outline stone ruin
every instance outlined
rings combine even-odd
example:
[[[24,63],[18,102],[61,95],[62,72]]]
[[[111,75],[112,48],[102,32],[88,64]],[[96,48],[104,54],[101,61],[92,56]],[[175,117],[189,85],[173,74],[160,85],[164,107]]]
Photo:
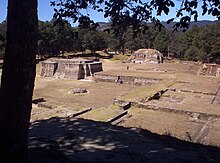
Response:
[[[163,54],[158,51],[154,49],[140,49],[138,50],[134,53],[130,59],[130,62],[133,63],[139,63],[141,64],[146,63],[144,64],[151,63],[163,63],[164,61],[164,59]]]
[[[214,76],[218,76],[216,77],[220,76],[220,65],[216,64],[208,64],[204,63],[197,73],[199,75]]]
[[[51,59],[44,61],[41,62],[41,68],[40,75],[43,77],[54,77],[58,79],[76,79],[74,80],[84,79],[90,76],[92,76],[97,72],[103,71],[102,67],[102,63],[98,61],[82,59],[83,58],[73,59],[63,59],[51,58]]]
[[[101,72],[102,73],[96,73],[94,76],[94,81],[97,82],[109,82],[118,84],[125,84],[142,85],[150,85],[157,84],[163,79],[151,78],[138,77],[132,76],[126,76],[122,75],[120,76],[105,74]],[[119,82],[120,79],[120,83]]]
[[[87,89],[83,88],[76,88],[71,90],[67,93],[72,94],[81,94],[88,93]]]

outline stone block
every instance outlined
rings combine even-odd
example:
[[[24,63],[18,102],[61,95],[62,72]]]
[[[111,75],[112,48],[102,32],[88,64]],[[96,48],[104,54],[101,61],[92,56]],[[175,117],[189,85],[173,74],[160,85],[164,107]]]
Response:
[[[58,63],[49,61],[42,61],[41,64],[41,70],[40,75],[43,77],[53,77],[55,73],[58,66]]]

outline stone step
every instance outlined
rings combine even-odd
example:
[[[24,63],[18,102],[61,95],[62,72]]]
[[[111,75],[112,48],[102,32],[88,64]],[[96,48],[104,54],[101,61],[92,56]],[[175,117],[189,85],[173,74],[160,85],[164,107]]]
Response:
[[[111,118],[107,120],[107,123],[111,123],[111,124],[117,120],[128,114],[128,111],[123,111],[123,112],[115,117]]]

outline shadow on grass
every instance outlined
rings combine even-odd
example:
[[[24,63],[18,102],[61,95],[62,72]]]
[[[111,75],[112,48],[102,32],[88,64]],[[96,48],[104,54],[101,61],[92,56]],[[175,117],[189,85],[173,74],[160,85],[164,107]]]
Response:
[[[29,139],[29,143],[30,159],[34,162],[82,162],[126,162],[220,162],[220,149],[216,147],[206,146],[183,141],[167,136],[163,136],[151,133],[151,132],[144,130],[132,128],[125,128],[104,123],[88,120],[69,118],[52,118],[47,120],[43,120],[33,123],[30,128]]]

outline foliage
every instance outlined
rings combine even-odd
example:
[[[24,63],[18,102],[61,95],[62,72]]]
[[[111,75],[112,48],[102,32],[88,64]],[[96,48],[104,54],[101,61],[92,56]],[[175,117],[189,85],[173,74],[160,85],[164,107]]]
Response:
[[[67,22],[63,29],[53,25],[54,20],[45,22],[39,21],[39,29],[38,50],[38,54],[45,56],[45,55],[49,56],[58,55],[60,50],[69,51],[84,51],[89,48],[93,53],[97,50],[102,50],[107,49],[115,51],[115,52],[124,53],[125,49],[130,50],[131,53],[138,49],[143,48],[155,48],[167,56],[168,52],[173,54],[173,57],[179,58],[183,58],[186,60],[203,60],[209,62],[215,62],[219,59],[220,36],[219,32],[220,24],[203,26],[199,28],[195,25],[185,32],[180,32],[172,33],[164,28],[160,30],[152,24],[148,25],[148,30],[144,32],[138,32],[136,38],[133,37],[133,32],[132,28],[128,28],[125,32],[117,36],[113,32],[111,29],[109,33],[100,30],[75,28],[71,27]],[[0,55],[2,56],[4,53],[5,42],[6,28],[6,22],[3,22],[0,26],[0,37],[3,39],[0,39]]]
[[[105,39],[101,33],[101,30],[100,32],[96,30],[86,30],[86,31],[82,37],[82,48],[83,46],[86,50],[87,49],[91,50],[92,53],[95,53],[95,51],[100,50],[106,49],[107,48],[107,44],[105,40]]]
[[[55,12],[54,17],[56,17],[58,21],[56,22],[62,22],[62,18],[71,18],[73,22],[78,21],[81,27],[88,27],[93,28],[98,25],[89,18],[89,14],[86,15],[82,13],[83,9],[88,9],[95,10],[104,14],[104,17],[107,17],[111,19],[111,27],[115,34],[117,35],[126,31],[128,27],[132,28],[135,34],[140,31],[146,29],[146,22],[155,22],[157,26],[161,27],[162,26],[157,18],[157,16],[164,14],[168,15],[171,9],[176,9],[179,4],[180,8],[176,10],[176,15],[168,20],[167,23],[169,23],[175,20],[177,17],[179,21],[173,26],[176,31],[179,27],[185,29],[189,28],[189,24],[192,18],[197,21],[198,16],[198,12],[201,8],[203,15],[208,14],[220,19],[220,5],[219,0],[203,0],[202,2],[198,0],[183,0],[179,1],[167,0],[151,0],[147,1],[141,0],[86,0],[52,0],[51,4],[54,8]],[[103,5],[105,7],[99,7]]]
[[[169,54],[168,53],[168,48],[170,44],[170,37],[168,33],[167,34],[166,30],[163,29],[163,30],[159,32],[155,38],[155,41],[153,42],[154,46],[155,50],[156,49],[165,55]]]
[[[170,37],[166,29],[162,29],[161,31],[156,27],[152,24],[151,24],[146,32],[140,32],[136,33],[137,35],[137,37],[133,37],[133,32],[132,28],[128,28],[125,32],[118,36],[115,36],[112,30],[106,37],[108,45],[108,48],[112,50],[117,51],[124,53],[125,49],[129,50],[132,52],[133,52],[141,48],[155,48],[158,50],[159,50],[165,54],[167,54],[167,50],[170,43]]]
[[[191,47],[193,42],[193,38],[197,35],[198,35],[198,28],[197,26],[193,26],[191,30],[186,31],[186,32],[181,34],[179,37],[180,46],[179,44],[180,53],[184,53]]]
[[[144,46],[142,46],[143,42],[142,35],[141,33],[137,34],[137,37],[135,38],[133,38],[133,33],[131,28],[128,28],[123,35],[124,43],[124,48],[127,49],[131,50],[131,52],[132,52]]]
[[[180,53],[182,53],[184,57],[184,59],[189,60],[202,60],[208,62],[216,62],[220,57],[220,33],[219,28],[220,30],[220,23],[217,24],[204,26],[199,28],[195,26],[192,29],[187,31],[179,36],[179,38],[180,46],[179,44]]]
[[[114,55],[114,57],[109,60],[113,61],[117,60],[124,61],[125,61],[130,57],[126,55],[118,54],[120,55]]]
[[[0,24],[0,60],[4,55],[5,51],[6,37],[7,23],[8,22],[4,21]]]
[[[49,22],[39,22],[39,29],[38,54],[43,55],[58,55],[61,50],[68,51],[83,51],[87,48],[94,52],[97,50],[102,50],[106,48],[124,53],[125,48],[132,52],[140,48],[155,48],[167,56],[168,50],[177,57],[183,57],[190,60],[210,59],[218,57],[218,47],[219,41],[212,47],[213,51],[205,50],[210,48],[207,42],[200,42],[197,48],[201,51],[193,54],[196,48],[191,48],[193,41],[195,45],[196,42],[192,33],[197,34],[192,30],[197,30],[196,28],[188,31],[181,35],[179,39],[160,27],[162,26],[152,10],[156,11],[156,16],[169,13],[170,9],[176,6],[180,3],[180,7],[177,11],[176,18],[180,18],[178,22],[173,26],[176,30],[178,27],[187,28],[192,17],[197,20],[197,8],[202,7],[203,14],[209,14],[215,17],[219,18],[219,4],[214,0],[205,0],[199,4],[198,0],[186,0],[178,2],[169,1],[165,0],[159,1],[152,0],[145,2],[134,0],[115,1],[93,0],[58,0],[50,2],[53,7],[54,5],[55,15],[55,19]],[[82,9],[87,9],[89,8],[104,14],[105,17],[109,17],[111,21],[110,28],[105,30],[109,33],[93,30],[99,25],[90,20],[89,15],[83,14]],[[2,33],[3,25],[0,25],[0,38],[0,55],[4,54],[5,40],[5,32]],[[63,20],[63,18],[70,18],[74,22],[79,22],[79,26],[76,28],[72,28],[68,22]],[[176,20],[172,18],[167,22],[169,23]],[[86,32],[84,28],[91,28]],[[148,22],[155,22],[153,23],[146,23]],[[204,38],[205,36],[200,36]]]
[[[47,54],[48,55],[58,55],[61,50],[69,51],[73,50],[74,47],[75,37],[74,29],[70,26],[70,24],[66,22],[63,26],[62,28],[53,25],[53,20],[49,22],[39,22],[39,32],[38,49],[38,53],[43,56]]]

